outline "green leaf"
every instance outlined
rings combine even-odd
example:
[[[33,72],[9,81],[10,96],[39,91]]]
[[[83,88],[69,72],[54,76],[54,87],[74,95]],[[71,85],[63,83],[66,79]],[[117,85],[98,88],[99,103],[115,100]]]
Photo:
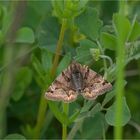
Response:
[[[69,53],[65,55],[59,64],[58,68],[57,69],[57,75],[61,73],[65,68],[67,68],[71,61],[71,54]]]
[[[100,32],[101,26],[102,28],[102,24],[101,20],[98,19],[100,18],[98,18],[96,10],[92,8],[88,7],[82,14],[75,19],[75,22],[77,26],[78,26],[80,31],[86,35],[88,37],[94,40],[96,40],[98,37]]]
[[[48,72],[46,71],[50,71],[52,65],[53,55],[50,51],[49,52],[47,48],[41,48],[41,58],[42,66],[44,70],[44,71]]]
[[[43,74],[44,72],[41,64],[37,57],[33,54],[31,60],[32,58],[32,64],[35,70],[39,76],[43,79]]]
[[[60,123],[68,125],[67,124],[69,123],[69,119],[68,118],[65,114],[66,113],[61,112],[59,108],[58,107],[58,103],[50,101],[48,101],[49,105],[50,108],[56,118]]]
[[[134,41],[140,37],[140,23],[137,21],[135,21],[135,22],[132,29],[131,33],[129,37],[129,41]]]
[[[16,84],[14,88],[13,94],[12,95],[12,99],[16,101],[18,101],[23,95],[27,87],[28,87],[32,80],[32,71],[27,67],[22,67],[22,69],[21,67],[17,73],[16,78]]]
[[[53,11],[54,9],[53,14],[57,17],[62,18],[63,16],[64,4],[62,0],[60,1],[52,1]]]
[[[81,113],[88,111],[93,105],[95,102],[96,101],[87,101],[89,102],[85,102],[83,107],[82,108],[80,112]]]
[[[115,36],[108,33],[102,32],[101,35],[101,42],[104,48],[111,50],[115,50],[117,45],[116,38]]]
[[[84,112],[83,111],[82,109],[81,112],[75,121],[76,122],[78,122],[86,118],[91,117],[92,117],[101,110],[101,105],[102,104],[98,103],[89,111],[88,110]]]
[[[111,92],[107,93],[102,103],[102,106],[105,106],[115,95],[115,91],[113,89]]]
[[[128,39],[129,33],[131,29],[131,25],[129,21],[125,16],[118,14],[114,14],[113,17],[113,21],[116,31],[116,32],[118,36],[119,37],[120,37],[123,42],[126,42]]]
[[[112,66],[108,68],[107,73],[107,79],[109,82],[113,82],[116,78],[116,64],[113,64]]]
[[[87,39],[80,41],[80,48],[79,46],[76,50],[77,55],[75,56],[75,60],[81,63],[85,63],[84,64],[91,62],[88,60],[93,60],[90,50],[90,49],[94,49],[97,48],[97,45],[91,41]]]
[[[29,6],[35,10],[36,13],[37,11],[37,15],[38,13],[40,17],[41,16],[45,15],[46,17],[46,14],[51,13],[52,9],[51,0],[46,0],[48,1],[28,1],[28,6]]]
[[[75,118],[74,122],[79,122],[85,119],[86,118],[90,117],[90,112],[89,111],[85,111],[85,112],[80,113],[76,119]]]
[[[35,55],[32,55],[32,59],[31,57],[32,61],[32,63],[34,70],[34,72],[36,76],[34,76],[35,79],[38,84],[42,89],[46,89],[47,85],[50,84],[51,79],[49,71],[48,72],[47,67],[48,69],[50,68],[46,66],[46,70],[45,67],[45,62],[41,62],[44,64],[41,64],[41,63]],[[41,60],[44,61],[46,60]]]
[[[126,60],[126,64],[127,64],[131,61],[134,60],[138,60],[140,57],[140,43],[138,40],[137,42],[132,44],[134,45],[132,46],[128,49],[127,50],[129,54],[128,55]]]
[[[80,43],[80,47],[94,48],[99,48],[97,46],[94,42],[89,40],[90,39],[83,39],[85,40],[81,40]]]
[[[15,133],[14,134],[10,134],[5,137],[4,140],[25,140],[27,139],[23,136],[19,134]]]
[[[76,112],[80,110],[81,108],[80,104],[77,103],[79,102],[72,102],[71,104],[70,102],[69,109],[69,115],[71,116]]]
[[[27,27],[23,27],[17,31],[17,34],[15,42],[18,43],[34,43],[35,39],[33,30],[31,28]]]
[[[116,108],[116,102],[114,102],[112,106],[109,107],[105,115],[105,118],[107,122],[109,125],[118,126],[118,124],[116,124],[116,120],[115,115],[116,117],[116,110],[115,112]],[[123,97],[123,101],[122,104],[123,108],[122,117],[122,122],[121,126],[123,126],[127,124],[131,117],[130,111],[127,105],[125,97]]]
[[[57,18],[51,17],[46,18],[48,19],[44,18],[46,19],[42,21],[39,27],[38,36],[37,34],[39,45],[40,48],[44,47],[42,48],[47,48],[48,50],[49,51],[54,53],[56,49],[56,45],[59,37],[60,27],[60,25]]]
[[[80,113],[78,117],[76,118],[75,122],[78,122],[85,118],[90,116],[90,111],[89,111],[91,107],[92,107],[95,102],[96,101],[90,101],[86,102],[85,100],[84,105],[80,111]],[[95,104],[95,106],[96,106],[96,105]]]
[[[53,0],[55,1],[52,1],[53,9],[54,7],[53,11],[54,9],[53,13],[55,16],[61,19],[65,18],[70,19],[72,19],[81,13],[83,10],[88,1],[89,0],[79,1],[68,1],[60,0],[62,1],[58,0],[60,1]]]
[[[100,111],[101,111],[101,105],[102,104],[98,103],[91,109],[90,113],[90,117],[91,115],[92,117],[97,113]]]
[[[73,123],[78,116],[80,112],[80,110],[79,110],[77,111],[73,114],[73,115],[69,117],[69,124]]]
[[[105,121],[104,115],[103,114],[99,112],[100,113],[97,113],[94,117],[90,117],[85,119],[82,126],[82,130],[79,137],[75,137],[77,138],[88,139],[101,139],[103,134],[104,134],[107,127],[107,125]]]

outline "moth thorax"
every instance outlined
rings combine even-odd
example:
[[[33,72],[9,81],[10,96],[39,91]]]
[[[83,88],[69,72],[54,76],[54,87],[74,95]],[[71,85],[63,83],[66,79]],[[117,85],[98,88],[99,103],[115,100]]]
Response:
[[[71,81],[73,89],[79,93],[81,93],[83,89],[83,78],[82,74],[78,71],[74,71],[71,76]]]

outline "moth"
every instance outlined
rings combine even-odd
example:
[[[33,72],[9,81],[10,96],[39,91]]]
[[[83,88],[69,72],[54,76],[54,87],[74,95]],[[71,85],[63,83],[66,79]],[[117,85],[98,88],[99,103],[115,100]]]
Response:
[[[94,71],[89,68],[88,66],[84,65],[83,66],[80,64],[74,61],[55,79],[55,80],[48,89],[46,93],[45,92],[45,97],[49,100],[58,101],[62,101],[68,103],[72,102],[76,100],[78,95],[82,95],[85,99],[91,100],[95,100],[98,96],[103,94],[108,91],[112,89],[112,87],[111,83],[107,82],[103,77]]]

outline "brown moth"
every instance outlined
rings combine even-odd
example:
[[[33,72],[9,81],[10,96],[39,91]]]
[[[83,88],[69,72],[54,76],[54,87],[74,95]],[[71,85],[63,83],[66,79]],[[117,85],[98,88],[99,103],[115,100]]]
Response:
[[[112,89],[112,87],[111,83],[107,82],[103,77],[92,70],[87,66],[83,66],[80,64],[74,61],[68,66],[68,68],[63,71],[56,79],[48,89],[49,90],[45,93],[45,97],[49,100],[58,101],[62,101],[67,103],[74,102],[72,101],[76,100],[77,96],[81,94],[85,99],[91,100],[95,100],[99,95],[103,94],[108,91]]]

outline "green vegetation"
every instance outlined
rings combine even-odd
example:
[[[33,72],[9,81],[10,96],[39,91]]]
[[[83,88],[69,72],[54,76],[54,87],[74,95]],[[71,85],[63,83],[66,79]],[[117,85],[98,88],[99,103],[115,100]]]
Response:
[[[1,1],[0,4],[0,138],[9,139],[52,139],[102,139],[140,139],[140,114],[139,110],[140,102],[140,83],[140,23],[140,1],[103,1],[81,0],[64,0],[32,1],[28,1]],[[85,100],[81,96],[74,102],[68,104],[60,102],[49,101],[44,98],[44,93],[53,81],[70,63],[73,59],[82,64],[88,65],[92,69],[104,76],[113,86],[112,90],[92,101]]]

